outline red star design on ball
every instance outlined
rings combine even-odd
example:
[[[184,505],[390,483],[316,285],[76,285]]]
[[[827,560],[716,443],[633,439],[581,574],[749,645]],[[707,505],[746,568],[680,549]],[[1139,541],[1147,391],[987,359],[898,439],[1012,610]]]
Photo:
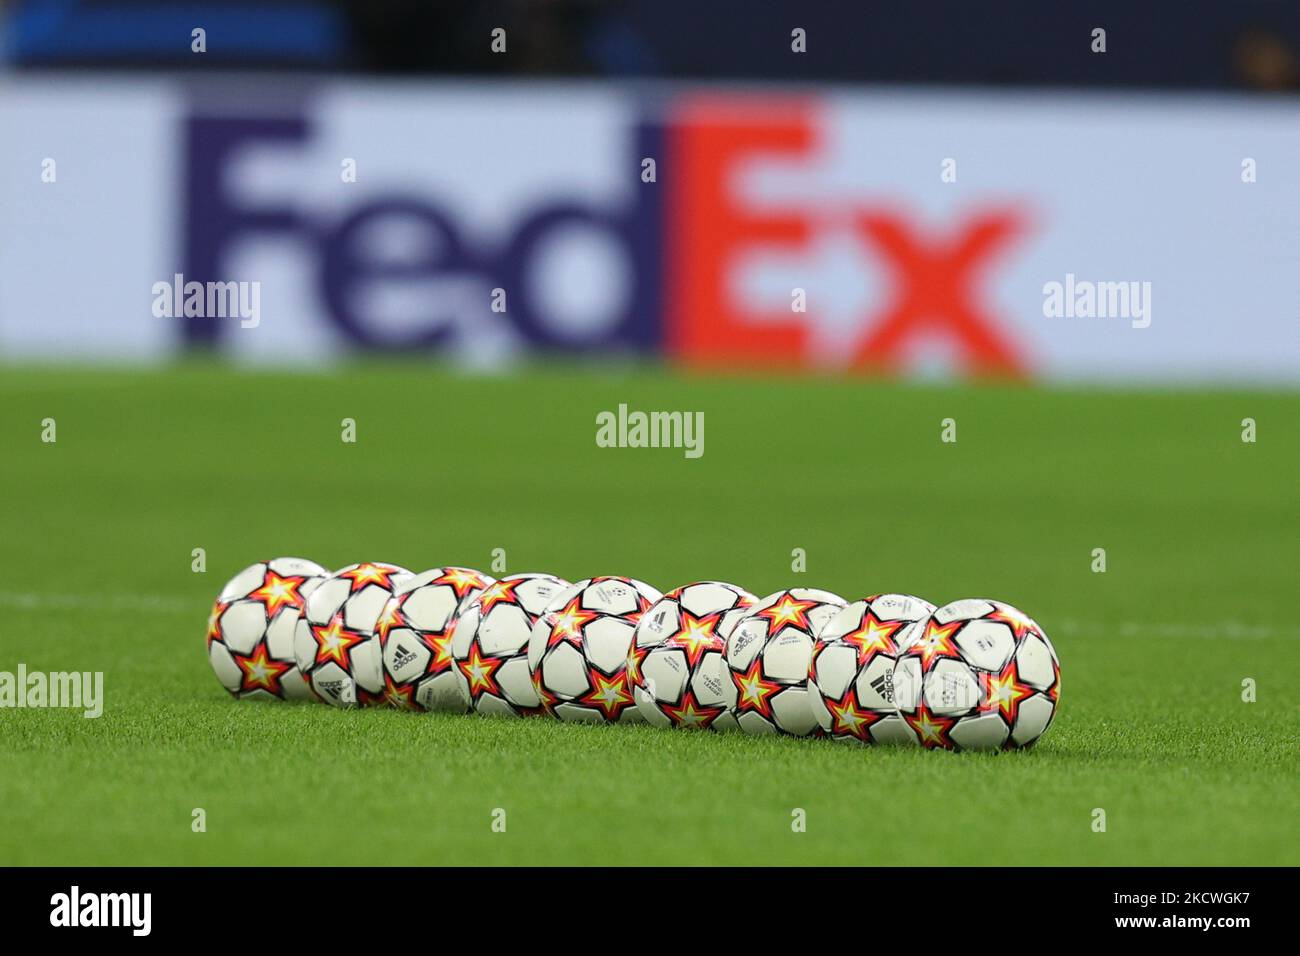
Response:
[[[630,649],[626,669],[627,677],[630,685],[635,686],[642,684],[641,667],[652,648],[646,647],[638,647],[634,644]]]
[[[850,735],[865,742],[872,742],[868,732],[871,725],[883,718],[883,715],[858,707],[854,691],[850,688],[839,701],[827,700],[826,705],[832,716],[832,733],[839,735]]]
[[[956,723],[956,719],[940,717],[932,714],[925,706],[921,706],[915,714],[903,713],[904,719],[916,734],[921,745],[927,749],[956,749],[949,735],[949,731]]]
[[[683,607],[680,611],[679,629],[667,643],[684,650],[691,668],[695,668],[706,652],[721,650],[725,644],[717,634],[716,628],[722,617],[721,612],[696,617]]]
[[[499,603],[512,604],[521,604],[515,590],[523,583],[523,579],[515,580],[499,580],[485,589],[478,599],[481,613],[484,617],[492,607]]]
[[[241,671],[240,680],[240,692],[246,692],[261,689],[277,696],[283,696],[283,689],[281,681],[284,675],[293,669],[294,665],[272,659],[264,642],[260,642],[248,656],[231,653]]]
[[[389,674],[384,672],[384,689],[382,693],[383,701],[394,708],[404,710],[419,710],[415,697],[415,686],[411,684],[397,684]]]
[[[358,685],[355,687],[356,701],[357,706],[364,707],[380,706],[386,703],[385,691],[381,691],[377,693],[368,691]]]
[[[661,709],[677,727],[684,729],[707,729],[724,712],[722,707],[703,707],[698,704],[692,691],[687,689],[679,706],[662,704]]]
[[[1060,683],[1060,670],[1057,664],[1053,661],[1053,683],[1045,693],[1052,700],[1054,704],[1059,703]]]
[[[375,632],[382,641],[386,641],[390,631],[394,628],[403,626],[405,622],[401,607],[408,595],[403,595],[399,597],[395,597],[386,602],[375,625]]]
[[[443,568],[443,573],[429,583],[451,587],[459,600],[463,600],[466,595],[475,590],[485,588],[488,584],[488,580],[479,572],[470,569],[455,567]]]
[[[761,655],[756,657],[745,673],[732,672],[732,678],[738,690],[736,707],[738,714],[753,710],[769,720],[773,719],[770,698],[781,690],[782,685],[775,681],[764,678],[761,669]]]
[[[840,640],[855,647],[857,654],[857,665],[859,670],[878,653],[893,654],[898,650],[893,637],[905,622],[899,621],[882,622],[869,610],[857,628],[841,637]]]
[[[365,634],[344,627],[342,612],[335,614],[327,625],[310,625],[310,631],[317,644],[315,663],[319,665],[332,660],[345,669],[349,668],[351,648],[367,639]]]
[[[589,668],[589,681],[592,689],[586,694],[579,698],[577,702],[595,707],[601,711],[606,721],[615,723],[627,707],[632,706],[634,702],[629,690],[626,672],[622,670],[613,677],[608,677],[595,668]]]
[[[288,576],[282,577],[268,567],[265,573],[261,586],[248,594],[247,598],[264,604],[266,616],[269,621],[284,607],[302,608],[304,601],[300,593],[301,585],[308,579],[304,576]]]
[[[539,699],[539,706],[535,708],[530,708],[523,711],[526,716],[538,714],[554,715],[554,706],[559,702],[559,698],[547,689],[542,682],[540,670],[531,674],[532,682],[536,693]]]
[[[795,626],[811,634],[813,627],[806,613],[816,607],[818,602],[809,600],[798,600],[787,592],[773,605],[758,612],[753,616],[765,618],[769,621],[769,631],[775,633],[785,626]]]
[[[427,633],[420,633],[421,640],[431,652],[431,657],[425,673],[436,674],[446,671],[454,662],[454,657],[451,648],[451,633],[448,631],[441,634]]]
[[[921,657],[923,670],[928,670],[935,657],[951,657],[956,658],[960,656],[953,639],[964,622],[957,620],[940,626],[932,617],[926,623],[922,634],[914,643],[910,644],[906,652],[909,655]]]
[[[1041,633],[1036,623],[1023,612],[1012,606],[993,601],[995,610],[984,617],[989,620],[997,621],[1008,625],[1018,641],[1029,633]]]
[[[394,588],[392,577],[397,570],[394,566],[372,563],[363,563],[340,573],[338,577],[347,579],[351,581],[350,593],[354,593],[371,584],[377,585],[391,592]]]
[[[505,661],[500,659],[482,656],[477,641],[471,644],[468,658],[458,663],[461,671],[468,683],[471,700],[475,702],[485,693],[500,697],[503,696],[495,680],[495,674]]]
[[[984,711],[999,711],[1010,726],[1014,727],[1020,705],[1022,701],[1034,695],[1034,688],[1020,680],[1014,659],[998,674],[981,674],[981,680],[985,696],[980,708]]]
[[[582,638],[582,629],[600,616],[597,612],[586,610],[581,607],[581,595],[570,600],[561,610],[549,613],[547,617],[551,628],[547,640],[547,649],[564,642],[580,646]]]
[[[215,641],[220,641],[222,638],[220,623],[220,617],[230,605],[217,600],[211,611],[207,622],[206,639],[208,647]]]

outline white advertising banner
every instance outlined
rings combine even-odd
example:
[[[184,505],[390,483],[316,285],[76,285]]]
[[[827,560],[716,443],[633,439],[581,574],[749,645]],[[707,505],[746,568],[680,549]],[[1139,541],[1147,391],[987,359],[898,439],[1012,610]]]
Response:
[[[794,90],[305,80],[285,83],[272,102],[237,79],[196,86],[175,81],[28,76],[0,83],[0,361],[161,361],[202,346],[248,363],[316,363],[352,349],[441,352],[490,366],[528,352],[573,354],[644,353],[687,364],[799,367],[928,376],[981,374],[1066,380],[1293,384],[1300,379],[1300,338],[1290,289],[1300,261],[1300,106],[1281,100],[1146,95],[819,89]]]

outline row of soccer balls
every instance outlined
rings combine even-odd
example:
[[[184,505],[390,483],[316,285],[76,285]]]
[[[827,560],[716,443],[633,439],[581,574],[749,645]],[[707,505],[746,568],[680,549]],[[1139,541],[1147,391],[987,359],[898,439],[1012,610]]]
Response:
[[[475,570],[448,566],[416,574],[392,564],[361,563],[333,572],[302,558],[279,558],[245,568],[224,587],[208,619],[207,646],[210,663],[224,687],[237,697],[316,698],[340,707],[386,703],[401,708],[521,716],[548,714],[562,720],[607,723],[647,721],[658,726],[828,736],[870,744],[893,743],[962,750],[1030,747],[1050,725],[1059,699],[1059,664],[1052,644],[1037,623],[1011,605],[982,599],[959,600],[939,608],[913,595],[883,594],[852,602],[817,588],[790,588],[759,599],[736,585],[708,580],[663,593],[635,579],[610,576],[570,583],[547,573],[510,574],[497,580]]]

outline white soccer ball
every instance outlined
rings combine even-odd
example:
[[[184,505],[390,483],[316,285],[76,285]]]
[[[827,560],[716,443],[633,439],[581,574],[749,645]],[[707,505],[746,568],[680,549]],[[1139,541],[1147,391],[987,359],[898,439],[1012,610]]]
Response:
[[[710,581],[691,584],[670,591],[645,612],[635,628],[633,646],[628,659],[628,675],[637,709],[648,722],[656,726],[692,729],[735,727],[724,697],[724,685],[730,681],[725,662],[725,640],[735,623],[758,601],[755,596],[735,585]]]
[[[1059,700],[1060,672],[1056,651],[1039,624],[1011,605],[982,599],[963,599],[938,608],[915,633],[899,657],[893,675],[894,702],[924,747],[963,750],[1017,749],[1030,746],[1048,729]]]
[[[396,565],[381,563],[359,563],[337,570],[317,587],[308,599],[295,633],[294,652],[298,666],[317,697],[339,708],[380,703],[384,688],[380,644],[375,634],[375,627],[381,612],[394,591],[412,576],[411,572]]]
[[[465,712],[465,705],[457,683],[457,674],[451,643],[458,612],[480,595],[495,579],[475,570],[458,567],[446,567],[427,570],[410,578],[397,587],[381,612],[375,628],[383,664],[384,699],[398,709]]]
[[[528,645],[528,665],[541,705],[560,720],[594,723],[632,723],[642,719],[632,696],[627,667],[635,629],[644,612],[663,596],[657,589],[634,579],[606,575],[579,582],[560,594],[535,623]]]
[[[730,712],[742,730],[754,734],[777,732],[797,736],[808,736],[819,728],[809,698],[809,674],[816,635],[845,603],[844,599],[828,591],[808,588],[792,588],[770,594],[747,612],[735,625],[726,639],[726,659],[730,680],[724,686],[724,696]]]
[[[884,594],[853,602],[837,612],[821,630],[814,647],[810,677],[810,702],[822,731],[832,738],[869,744],[890,743],[916,743],[916,737],[893,703],[893,673],[897,658],[936,607],[927,601],[910,595]]]
[[[237,698],[260,697],[283,699],[304,699],[312,695],[295,661],[293,647],[295,628],[307,598],[330,572],[316,563],[301,558],[283,557],[252,565],[239,572],[222,589],[209,616],[206,639],[209,661],[221,685]]]
[[[485,715],[531,716],[542,713],[542,706],[530,676],[527,661],[528,643],[533,626],[548,604],[570,586],[569,582],[550,574],[522,573],[508,575],[495,582],[462,609],[454,626],[451,643],[458,693],[463,706]]]

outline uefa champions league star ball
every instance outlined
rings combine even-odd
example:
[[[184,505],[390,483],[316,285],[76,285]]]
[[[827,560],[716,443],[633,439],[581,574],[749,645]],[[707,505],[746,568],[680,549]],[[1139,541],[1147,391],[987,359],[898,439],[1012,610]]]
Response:
[[[868,744],[917,742],[915,736],[893,703],[893,670],[902,647],[907,646],[936,607],[927,601],[910,595],[884,594],[853,602],[836,613],[819,633],[814,647],[810,676],[810,704],[823,732],[832,738]]]
[[[569,582],[547,573],[521,573],[506,576],[495,582],[462,609],[454,626],[451,643],[457,687],[463,706],[483,715],[516,716],[533,716],[543,711],[528,670],[527,649],[532,627],[548,604],[569,586]]]
[[[294,631],[307,598],[330,572],[305,558],[281,557],[247,567],[232,578],[221,591],[209,616],[206,639],[209,661],[221,685],[236,698],[259,697],[282,699],[304,699],[312,695],[295,661],[293,651]]]
[[[295,632],[294,651],[298,666],[317,697],[339,708],[381,703],[384,684],[379,642],[375,638],[374,629],[384,606],[397,588],[412,576],[411,572],[396,565],[370,562],[351,565],[333,573],[314,590],[307,601]]]
[[[724,684],[724,695],[731,714],[742,730],[754,734],[777,732],[802,737],[818,731],[818,723],[809,700],[809,675],[815,638],[828,621],[847,602],[831,592],[808,588],[791,588],[768,595],[737,622],[726,639],[726,659],[730,681]]]
[[[724,697],[724,682],[730,681],[725,662],[725,639],[736,622],[757,602],[756,596],[728,582],[696,582],[670,591],[643,614],[635,629],[633,645],[628,660],[628,675],[637,709],[648,722],[656,726],[689,729],[735,727]]]
[[[1044,630],[1032,619],[1011,605],[983,599],[963,599],[936,609],[902,650],[894,669],[893,690],[895,704],[923,747],[957,750],[1017,749],[1031,746],[1048,729],[1059,701],[1060,671],[1057,655]]]
[[[631,693],[628,666],[634,631],[643,613],[663,596],[657,589],[634,579],[607,575],[579,582],[558,596],[536,622],[529,640],[527,662],[541,705],[559,720],[594,723],[630,723],[642,720]]]
[[[478,571],[459,567],[432,568],[412,577],[398,586],[386,603],[374,628],[383,664],[384,699],[398,709],[464,712],[465,705],[458,687],[451,640],[458,613],[496,580]]]

